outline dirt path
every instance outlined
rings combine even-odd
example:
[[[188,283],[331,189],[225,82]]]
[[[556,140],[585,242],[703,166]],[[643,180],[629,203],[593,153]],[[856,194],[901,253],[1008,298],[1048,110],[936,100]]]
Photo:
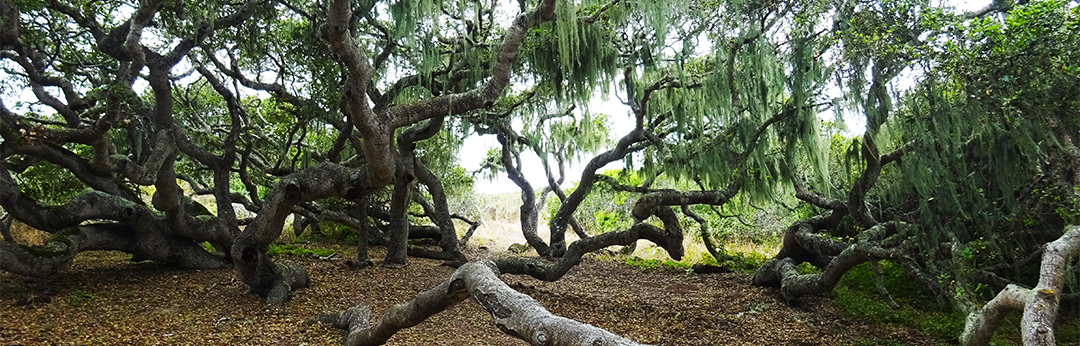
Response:
[[[289,259],[305,264],[312,273],[313,287],[301,290],[282,308],[270,308],[237,281],[231,269],[191,271],[127,262],[123,253],[102,252],[81,254],[65,272],[49,279],[30,279],[0,272],[0,345],[58,345],[62,344],[129,345],[341,345],[343,332],[324,325],[307,325],[303,322],[319,312],[341,310],[361,301],[373,305],[377,314],[441,282],[453,271],[435,261],[412,258],[405,269],[372,268],[359,271],[348,270],[340,261],[293,257]],[[806,299],[800,307],[788,307],[774,290],[753,287],[747,274],[691,274],[663,269],[644,270],[613,261],[586,259],[563,279],[553,283],[508,274],[501,277],[513,287],[534,297],[554,313],[602,327],[640,342],[661,345],[842,345],[874,340],[910,345],[932,345],[939,341],[910,330],[868,325],[843,317],[823,299]],[[393,337],[388,345],[526,345],[500,332],[476,302],[469,300]],[[372,258],[382,258],[377,249]]]

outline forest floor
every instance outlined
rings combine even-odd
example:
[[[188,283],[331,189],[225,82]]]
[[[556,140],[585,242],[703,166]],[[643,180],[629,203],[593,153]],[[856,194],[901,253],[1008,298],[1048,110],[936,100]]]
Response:
[[[315,314],[343,310],[360,302],[371,305],[377,315],[446,279],[453,270],[433,260],[410,258],[406,268],[389,269],[378,266],[362,270],[350,270],[343,261],[351,255],[346,245],[306,244],[313,248],[340,247],[336,257],[327,260],[312,256],[282,255],[278,258],[301,263],[310,271],[313,286],[299,290],[283,307],[270,307],[237,280],[231,268],[212,270],[181,270],[150,263],[131,263],[128,255],[116,252],[82,252],[70,266],[54,277],[37,280],[0,272],[0,344],[5,345],[341,345],[345,332],[326,325],[305,323]],[[555,314],[592,324],[642,343],[661,345],[943,345],[952,342],[928,337],[913,329],[864,322],[845,316],[823,298],[803,298],[795,308],[784,303],[777,289],[753,287],[748,273],[695,274],[663,267],[651,268],[637,267],[609,258],[588,257],[558,282],[544,282],[517,275],[500,276],[512,287],[531,296]],[[389,345],[527,345],[499,331],[479,304],[470,299],[390,338]],[[492,256],[481,250],[472,250],[471,259]],[[381,259],[382,247],[374,247],[372,259]]]

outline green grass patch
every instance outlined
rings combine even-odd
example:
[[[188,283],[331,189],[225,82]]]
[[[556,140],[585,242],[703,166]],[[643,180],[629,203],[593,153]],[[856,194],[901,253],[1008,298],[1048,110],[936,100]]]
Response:
[[[692,264],[669,260],[646,259],[634,256],[636,257],[627,257],[622,261],[627,265],[638,268],[645,271],[661,268],[672,270],[677,270],[688,271],[692,266]]]
[[[91,292],[87,290],[83,289],[79,289],[71,292],[65,299],[68,304],[74,306],[83,306],[91,303],[96,300],[96,296]]]
[[[939,304],[924,294],[916,284],[908,278],[901,268],[887,261],[883,261],[882,266],[885,282],[890,294],[901,308],[894,310],[889,307],[877,292],[874,274],[868,263],[861,264],[846,273],[834,290],[835,296],[830,301],[847,315],[856,317],[869,322],[885,324],[895,324],[917,329],[927,335],[944,340],[955,341],[963,331],[966,319],[966,315],[945,304]],[[998,331],[991,345],[1014,345],[1012,340],[1019,340],[1018,316],[1010,316]],[[891,345],[873,340],[866,340],[865,345]]]
[[[950,309],[934,310],[924,310],[913,305],[910,301],[894,297],[900,305],[900,309],[894,310],[887,305],[876,292],[870,292],[841,284],[836,287],[835,291],[836,295],[832,302],[841,309],[844,313],[877,323],[898,324],[915,328],[928,335],[943,339],[956,339],[963,330],[965,317],[962,313]]]
[[[285,254],[302,257],[325,257],[333,255],[337,253],[338,249],[310,249],[302,247],[296,244],[281,244],[273,243],[269,245],[268,254],[275,257]]]
[[[724,267],[734,272],[752,274],[758,270],[763,263],[767,261],[771,257],[755,252],[730,252],[726,258],[719,262],[708,253],[704,253],[697,256],[690,255],[684,256],[682,260],[678,261],[667,259],[656,259],[644,258],[636,256],[621,256],[619,255],[611,256],[611,259],[620,261],[630,266],[645,270],[652,270],[660,268],[669,270],[690,271],[695,264],[700,264]]]

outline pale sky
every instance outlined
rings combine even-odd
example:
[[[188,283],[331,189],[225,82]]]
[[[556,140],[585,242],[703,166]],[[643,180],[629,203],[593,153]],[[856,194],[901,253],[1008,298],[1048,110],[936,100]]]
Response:
[[[603,113],[609,115],[610,119],[609,138],[613,141],[617,140],[628,133],[633,129],[633,120],[630,116],[630,109],[613,97],[607,101],[598,96],[589,103],[589,111],[593,113]],[[459,164],[468,171],[473,171],[479,168],[489,148],[499,148],[500,146],[494,135],[481,136],[473,135],[467,138],[460,152]],[[532,151],[526,151],[522,156],[523,173],[534,189],[538,191],[548,184],[540,159]],[[478,193],[491,193],[520,192],[520,188],[507,178],[505,173],[500,173],[497,179],[490,181],[477,175],[474,184],[474,191]],[[582,169],[595,154],[587,155],[585,161],[573,161],[568,163],[564,186],[568,186],[579,180]],[[622,162],[614,162],[600,170],[622,168]],[[558,174],[557,168],[553,166],[553,174]]]

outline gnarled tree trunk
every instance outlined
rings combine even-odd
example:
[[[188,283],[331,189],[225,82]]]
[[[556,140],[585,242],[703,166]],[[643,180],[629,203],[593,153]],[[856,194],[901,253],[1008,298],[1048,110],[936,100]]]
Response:
[[[269,302],[273,304],[282,304],[291,290],[307,286],[309,282],[306,271],[302,266],[292,263],[274,264],[267,253],[270,243],[280,236],[285,219],[297,203],[335,196],[341,196],[347,199],[355,199],[368,192],[367,185],[366,171],[353,169],[332,163],[322,163],[285,177],[264,199],[262,210],[245,230],[233,241],[231,252],[233,263],[241,280],[257,293],[267,296]]]
[[[471,296],[489,311],[499,329],[532,345],[635,345],[639,344],[594,326],[551,314],[532,298],[512,289],[499,279],[495,264],[489,261],[466,263],[456,270],[449,279],[430,289],[421,293],[410,302],[396,306],[382,315],[377,321],[369,321],[372,311],[366,306],[354,306],[343,312],[316,316],[313,320],[330,324],[349,331],[344,344],[348,346],[373,345],[382,345],[399,330],[416,325],[433,315]]]

